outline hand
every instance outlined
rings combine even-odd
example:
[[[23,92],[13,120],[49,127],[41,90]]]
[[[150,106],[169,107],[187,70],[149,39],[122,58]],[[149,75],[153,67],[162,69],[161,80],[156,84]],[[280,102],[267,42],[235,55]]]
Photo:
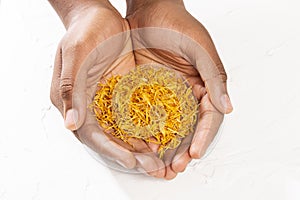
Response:
[[[224,114],[232,112],[232,108],[227,91],[226,84],[226,74],[211,38],[209,34],[203,26],[193,17],[187,12],[181,0],[127,0],[127,19],[132,30],[131,35],[133,43],[136,65],[154,62],[166,65],[172,68],[182,75],[189,83],[192,87],[194,94],[200,102],[198,121],[194,135],[191,134],[184,139],[177,150],[168,151],[165,156],[166,174],[166,179],[171,179],[175,177],[177,173],[184,171],[188,163],[193,159],[198,159],[202,157],[216,134],[222,122]]]
[[[132,49],[128,23],[113,7],[109,2],[105,0],[80,1],[71,2],[75,5],[65,5],[64,3],[69,1],[60,1],[54,0],[50,2],[56,10],[61,18],[67,30],[58,47],[56,56],[51,89],[51,99],[53,103],[63,115],[66,127],[74,132],[78,139],[98,153],[117,162],[121,165],[130,169],[136,167],[142,168],[152,176],[163,177],[165,173],[163,162],[155,157],[153,153],[148,153],[149,149],[145,143],[141,141],[135,141],[135,150],[129,145],[111,136],[100,129],[94,116],[87,108],[91,103],[97,88],[97,84],[100,77],[106,77],[111,74],[125,74],[131,69],[135,67],[135,63]]]

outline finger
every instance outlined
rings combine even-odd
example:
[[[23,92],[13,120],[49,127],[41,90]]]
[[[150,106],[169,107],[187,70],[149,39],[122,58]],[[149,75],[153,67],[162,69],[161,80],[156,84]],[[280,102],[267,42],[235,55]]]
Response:
[[[158,167],[155,161],[153,161],[153,157],[152,156],[148,154],[138,153],[134,153],[135,157],[137,161],[137,170],[143,173],[146,173],[152,176],[156,177],[157,175],[157,171],[156,171]]]
[[[159,145],[157,142],[157,141],[154,137],[150,137],[150,142],[149,140],[148,145],[152,152],[157,153],[158,153]]]
[[[107,158],[116,162],[122,166],[128,169],[133,169],[136,165],[136,160],[133,154],[133,153],[121,146],[110,140],[99,128],[96,124],[85,124],[79,129],[77,131],[78,136],[82,142],[89,146],[91,148],[96,152],[101,155]]]
[[[174,172],[178,173],[184,171],[188,164],[192,159],[189,154],[189,147],[190,147],[193,136],[193,134],[191,133],[183,139],[180,145],[177,150],[176,154],[173,159],[172,162],[171,166]]]
[[[190,163],[192,159],[190,155],[189,156],[189,151],[187,150],[185,151],[181,154],[180,158],[175,157],[174,161],[171,166],[174,172],[179,173],[184,171],[189,163]]]
[[[166,167],[166,173],[165,178],[166,180],[170,180],[174,179],[177,175],[177,173],[173,171],[170,165]]]
[[[134,151],[134,148],[129,143],[125,142],[119,138],[116,137],[111,133],[115,130],[107,130],[102,132],[104,132],[104,133],[109,139],[110,140],[130,151]],[[89,117],[90,116],[86,117],[89,118]]]
[[[191,144],[192,138],[193,140],[194,133],[191,133],[183,139],[180,145],[177,150],[176,154],[173,158],[171,168],[172,166],[173,171],[177,173],[182,172],[184,171],[189,163],[192,159],[189,153],[189,151]],[[198,100],[202,100],[201,99],[206,93],[206,91],[204,87],[202,85],[204,84],[192,83],[189,80],[190,85],[193,85],[192,89],[193,93]]]
[[[204,155],[209,145],[210,145],[218,131],[221,124],[223,120],[224,115],[214,108],[207,95],[205,95],[202,99],[200,103],[199,114],[199,121],[196,127],[195,133],[193,138],[189,152],[191,157],[195,159],[199,159],[200,158]]]
[[[164,155],[165,169],[166,173],[165,171],[165,179],[168,180],[174,179],[177,175],[177,173],[172,169],[171,164],[172,160],[176,153],[176,149],[170,149],[166,151]]]
[[[166,177],[165,176],[166,171],[165,169],[165,165],[163,161],[156,156],[155,155],[155,160],[158,168],[157,172],[157,176],[155,177],[160,178]]]
[[[151,151],[145,142],[140,139],[133,138],[129,138],[128,141],[129,144],[131,144],[134,150],[139,153],[151,153]]]
[[[65,45],[62,50],[62,67],[60,81],[60,93],[63,104],[63,113],[65,121],[65,125],[67,129],[73,130],[77,130],[83,123],[85,118],[87,105],[85,92],[87,75],[85,69],[80,67],[88,60],[87,53],[81,44],[76,44],[75,46],[71,46]]]
[[[138,139],[132,138],[131,138],[127,141],[132,145],[136,152],[135,154],[138,161],[138,167],[143,168],[143,172],[144,171],[150,175],[159,178],[163,178],[165,174],[165,167],[163,161],[158,158],[154,152],[152,152],[148,145],[143,141]]]
[[[56,52],[54,64],[53,71],[51,86],[50,93],[50,98],[53,105],[62,113],[63,113],[63,107],[61,97],[59,92],[60,80],[61,73],[62,67],[62,54],[61,45],[59,44]]]

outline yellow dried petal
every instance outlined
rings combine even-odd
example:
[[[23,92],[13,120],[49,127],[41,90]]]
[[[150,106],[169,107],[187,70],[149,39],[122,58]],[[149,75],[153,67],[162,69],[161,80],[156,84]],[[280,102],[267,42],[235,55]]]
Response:
[[[186,82],[181,79],[172,71],[163,67],[159,68],[150,66],[144,66],[138,67],[124,76],[113,76],[106,80],[105,84],[99,83],[98,88],[91,107],[100,126],[109,131],[116,137],[126,142],[131,137],[141,139],[147,142],[156,143],[160,145],[158,152],[161,158],[166,150],[176,148],[180,143],[182,138],[194,130],[194,126],[197,118],[197,111],[198,105],[196,100]]]

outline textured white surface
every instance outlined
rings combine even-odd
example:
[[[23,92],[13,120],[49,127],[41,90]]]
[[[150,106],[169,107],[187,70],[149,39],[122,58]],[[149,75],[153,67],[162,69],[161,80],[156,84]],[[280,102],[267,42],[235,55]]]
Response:
[[[186,1],[187,9],[208,28],[213,37],[227,70],[229,77],[228,85],[235,110],[231,115],[227,116],[221,137],[214,150],[206,159],[191,166],[174,180],[169,182],[141,176],[124,174],[110,171],[94,160],[72,134],[64,129],[61,116],[51,104],[49,98],[49,90],[52,73],[52,65],[57,44],[64,33],[64,28],[47,1],[25,0],[20,1],[10,0],[2,0],[0,14],[0,89],[1,93],[0,114],[1,131],[0,136],[0,200],[31,199],[146,199],[204,199],[208,200],[223,199],[249,199],[296,200],[300,199],[300,130],[299,126],[300,116],[300,56],[299,52],[300,38],[300,0],[220,0],[202,1],[194,0]],[[124,14],[126,1],[114,0],[113,2]]]

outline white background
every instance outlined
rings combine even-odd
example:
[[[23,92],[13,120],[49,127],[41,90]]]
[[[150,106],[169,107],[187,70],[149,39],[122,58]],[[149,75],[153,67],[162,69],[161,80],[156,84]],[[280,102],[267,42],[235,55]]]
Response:
[[[65,31],[59,19],[46,0],[2,0],[0,14],[0,128],[0,200],[55,199],[145,199],[201,199],[210,200],[219,199],[245,199],[300,200],[300,55],[299,51],[300,41],[300,0],[194,0],[186,1],[186,7],[196,18],[204,24],[212,35],[229,76],[228,85],[235,111],[226,117],[221,136],[214,150],[204,160],[195,163],[173,181],[164,181],[138,175],[129,175],[111,171],[94,160],[72,134],[64,129],[62,117],[51,104],[49,98],[49,89],[51,80],[55,50],[58,43]],[[125,14],[125,0],[112,1],[121,12]]]

